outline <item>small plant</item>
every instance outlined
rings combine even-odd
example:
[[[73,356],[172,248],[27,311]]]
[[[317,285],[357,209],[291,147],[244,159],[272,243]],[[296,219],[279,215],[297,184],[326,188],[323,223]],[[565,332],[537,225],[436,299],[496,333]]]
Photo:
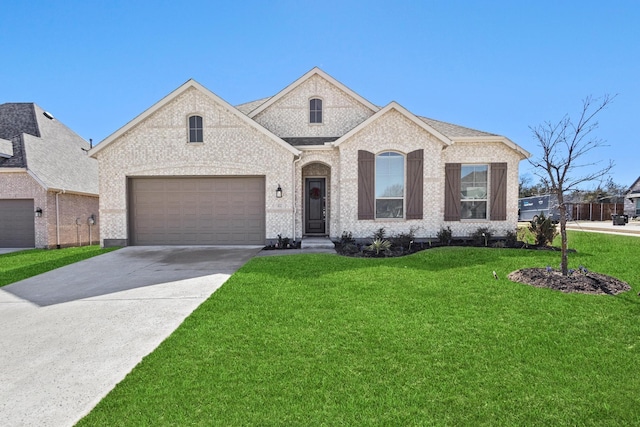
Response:
[[[278,233],[277,237],[277,241],[275,245],[276,249],[277,248],[285,249],[289,247],[290,242],[290,238],[286,237],[282,237],[282,235]]]
[[[391,243],[392,247],[404,250],[410,250],[415,238],[415,231],[418,229],[411,227],[408,233],[399,233],[395,235],[388,239]]]
[[[344,246],[351,244],[355,245],[356,242],[351,232],[343,231],[343,232],[340,238],[340,243],[343,247]]]
[[[480,246],[484,245],[485,247],[488,246],[488,242],[491,238],[494,232],[488,227],[479,227],[475,232],[471,234],[472,241],[475,246]]]
[[[380,227],[373,235],[373,239],[376,240],[384,240],[386,236],[386,231],[384,227]]]
[[[452,240],[452,233],[451,229],[448,225],[446,228],[442,228],[437,232],[436,236],[440,243],[443,244],[450,245]]]
[[[381,251],[382,252],[386,252],[390,250],[391,246],[392,246],[390,241],[386,240],[379,239],[375,239],[371,244],[366,247],[367,250],[371,251],[375,251],[376,255],[379,255]]]
[[[531,221],[529,226],[529,230],[533,235],[535,239],[535,244],[538,246],[544,246],[551,245],[558,233],[557,232],[556,225],[552,222],[550,218],[547,217],[546,218],[542,212],[538,217]]]

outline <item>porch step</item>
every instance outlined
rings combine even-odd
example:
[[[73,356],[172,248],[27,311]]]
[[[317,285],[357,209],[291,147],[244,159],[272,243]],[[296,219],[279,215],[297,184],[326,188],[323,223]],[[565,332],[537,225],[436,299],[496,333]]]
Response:
[[[335,245],[328,237],[303,237],[301,243],[301,249],[334,249]]]

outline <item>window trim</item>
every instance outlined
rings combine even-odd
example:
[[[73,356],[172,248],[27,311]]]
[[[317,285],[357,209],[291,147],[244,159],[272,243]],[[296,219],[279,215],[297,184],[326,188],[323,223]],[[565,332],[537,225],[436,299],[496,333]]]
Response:
[[[316,96],[309,98],[308,105],[308,117],[310,125],[320,125],[324,124],[324,102],[323,98]],[[312,109],[312,101],[320,101],[320,108]],[[312,114],[315,114],[317,116],[313,116],[317,119],[318,112],[320,117],[320,121],[312,121]]]
[[[204,143],[204,119],[202,114],[196,113],[192,113],[187,116],[187,143],[192,144],[200,144]],[[192,118],[200,118],[200,127],[197,126],[196,122],[192,128],[191,121]],[[199,131],[200,140],[193,140],[192,140],[192,131],[196,131],[196,139]]]
[[[407,155],[401,152],[393,150],[384,150],[375,154],[374,159],[374,181],[373,185],[374,219],[379,221],[400,220],[406,220],[407,214]],[[378,157],[387,153],[391,153],[402,157],[403,162],[402,163],[403,171],[402,169],[403,181],[403,193],[401,197],[396,196],[392,197],[377,197],[376,193],[377,175],[378,172],[377,167],[377,161]],[[402,199],[402,215],[395,217],[378,217],[378,200],[397,200]]]
[[[491,212],[490,209],[490,185],[491,163],[461,163],[460,172],[460,195],[459,199],[460,209],[460,221],[489,221]],[[467,198],[463,198],[462,191],[462,172],[464,168],[470,166],[474,167],[479,166],[484,166],[486,169],[486,180],[485,184],[486,186],[485,197],[481,199],[473,198],[474,199]],[[486,204],[484,218],[464,218],[462,215],[464,211],[462,206],[464,202],[485,202]]]

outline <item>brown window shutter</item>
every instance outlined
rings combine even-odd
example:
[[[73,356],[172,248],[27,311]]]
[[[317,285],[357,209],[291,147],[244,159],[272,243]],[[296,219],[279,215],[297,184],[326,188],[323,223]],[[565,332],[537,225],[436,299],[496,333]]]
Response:
[[[507,182],[507,163],[492,163],[490,171],[491,177],[490,189],[491,193],[490,198],[490,220],[499,221],[506,220],[507,213],[506,210]]]
[[[375,204],[374,193],[375,171],[375,155],[369,151],[359,150],[358,153],[358,220],[370,220],[375,218]]]
[[[406,219],[423,219],[423,156],[424,150],[420,149],[407,154],[407,190],[406,194],[407,198],[406,205]]]
[[[447,163],[445,166],[445,189],[444,212],[444,221],[460,221],[460,211],[461,203],[460,199],[461,171],[461,163]]]

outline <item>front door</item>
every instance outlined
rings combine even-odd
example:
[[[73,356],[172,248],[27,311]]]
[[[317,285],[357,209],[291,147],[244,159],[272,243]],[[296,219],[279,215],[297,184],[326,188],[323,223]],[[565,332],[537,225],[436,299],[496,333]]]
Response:
[[[326,214],[325,199],[325,178],[307,178],[305,182],[305,234],[326,234],[325,221]]]

